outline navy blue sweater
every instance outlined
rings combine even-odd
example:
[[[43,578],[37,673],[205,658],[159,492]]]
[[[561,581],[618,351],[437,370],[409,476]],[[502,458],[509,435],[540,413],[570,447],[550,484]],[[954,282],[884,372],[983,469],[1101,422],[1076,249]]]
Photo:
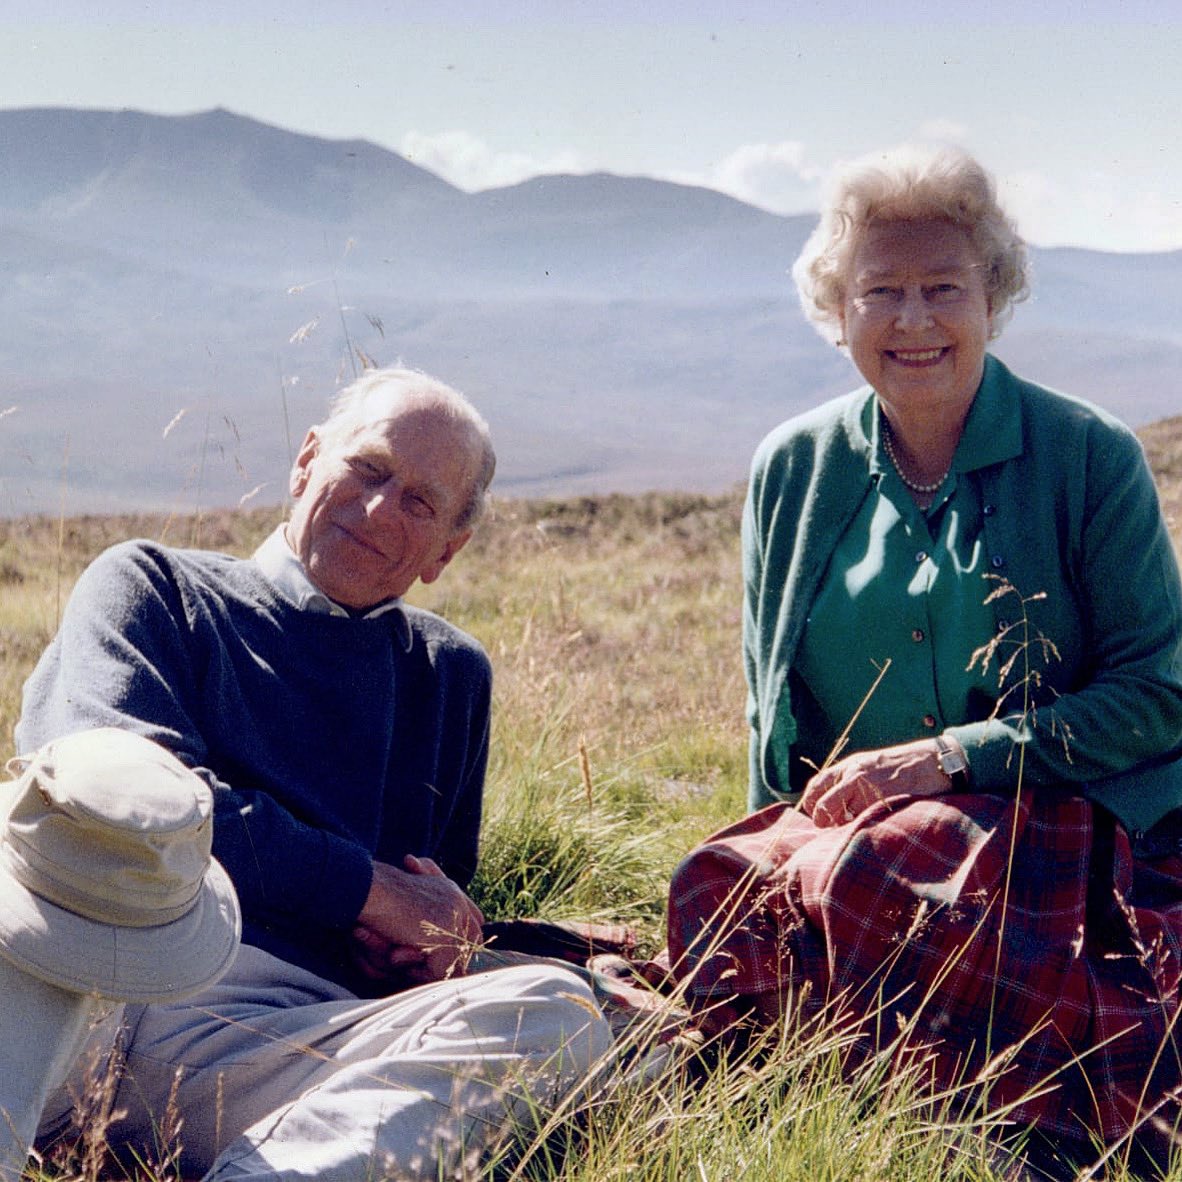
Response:
[[[345,940],[372,883],[371,857],[398,865],[406,853],[434,858],[448,875],[464,886],[474,871],[488,740],[491,673],[486,656],[474,640],[431,613],[404,607],[410,642],[395,611],[367,621],[300,610],[279,595],[254,562],[212,552],[177,550],[138,540],[121,544],[100,555],[77,582],[58,633],[26,684],[16,736],[18,751],[32,751],[51,738],[94,726],[118,726],[144,734],[170,749],[209,780],[215,791],[214,853],[232,877],[242,902],[245,941],[358,990],[345,955]]]

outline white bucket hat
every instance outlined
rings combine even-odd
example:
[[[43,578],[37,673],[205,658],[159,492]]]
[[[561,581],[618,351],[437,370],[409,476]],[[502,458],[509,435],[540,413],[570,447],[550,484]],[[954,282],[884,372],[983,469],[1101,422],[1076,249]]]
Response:
[[[241,920],[236,894],[227,874],[212,857],[212,792],[206,783],[158,744],[129,732],[106,727],[56,739],[28,758],[13,760],[20,778],[0,785],[0,954],[27,973],[66,990],[137,1002],[169,1000],[198,991],[217,980],[230,965],[239,943]]]

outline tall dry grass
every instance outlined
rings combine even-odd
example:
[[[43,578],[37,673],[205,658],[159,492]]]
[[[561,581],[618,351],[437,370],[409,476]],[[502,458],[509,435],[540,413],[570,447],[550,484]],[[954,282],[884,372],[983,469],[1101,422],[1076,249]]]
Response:
[[[739,490],[720,496],[660,495],[501,502],[441,581],[412,596],[475,634],[490,652],[495,672],[495,709],[483,854],[475,889],[490,918],[524,915],[596,917],[630,922],[650,949],[660,944],[665,885],[675,861],[706,834],[743,812],[747,742],[739,643],[740,588],[738,534]],[[577,1111],[556,1117],[543,1136],[496,1169],[500,1177],[602,1181],[609,1178],[770,1182],[796,1179],[985,1180],[1023,1177],[1020,1167],[996,1148],[997,1114],[921,1096],[917,1079],[874,1060],[851,1077],[841,1069],[842,1032],[807,1022],[784,1028],[751,1053],[695,1064],[693,1057],[652,1079],[628,1078]],[[254,509],[200,516],[0,520],[0,752],[10,755],[21,684],[52,635],[74,579],[93,556],[114,541],[137,535],[247,555],[280,518],[278,509]],[[1175,542],[1182,550],[1182,418],[1145,433]],[[57,1162],[55,1177],[95,1177],[93,1146],[87,1159]],[[1100,1172],[1113,1182],[1132,1177],[1118,1154]],[[168,1155],[144,1176],[163,1182]]]

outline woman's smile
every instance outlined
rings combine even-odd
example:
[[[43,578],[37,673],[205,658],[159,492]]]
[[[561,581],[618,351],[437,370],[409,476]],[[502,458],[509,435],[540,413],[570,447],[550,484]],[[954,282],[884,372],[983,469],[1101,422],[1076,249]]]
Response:
[[[990,327],[990,310],[980,261],[964,229],[941,219],[870,224],[862,235],[851,261],[841,319],[852,360],[885,404],[902,419],[938,410],[942,416],[950,409],[966,413],[980,382]]]
[[[904,365],[921,367],[937,363],[943,359],[949,352],[948,346],[918,351],[886,350],[887,356],[894,361]]]

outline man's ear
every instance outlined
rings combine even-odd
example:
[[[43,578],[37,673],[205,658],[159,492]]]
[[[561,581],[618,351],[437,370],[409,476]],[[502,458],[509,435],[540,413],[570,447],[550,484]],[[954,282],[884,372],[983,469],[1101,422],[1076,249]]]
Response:
[[[289,476],[289,490],[293,498],[298,499],[306,487],[310,474],[310,466],[313,459],[320,453],[320,440],[315,425],[307,433],[295,460]]]
[[[434,582],[438,578],[449,563],[468,541],[474,533],[470,528],[452,536],[438,557],[421,572],[419,578],[422,583],[427,584]]]

